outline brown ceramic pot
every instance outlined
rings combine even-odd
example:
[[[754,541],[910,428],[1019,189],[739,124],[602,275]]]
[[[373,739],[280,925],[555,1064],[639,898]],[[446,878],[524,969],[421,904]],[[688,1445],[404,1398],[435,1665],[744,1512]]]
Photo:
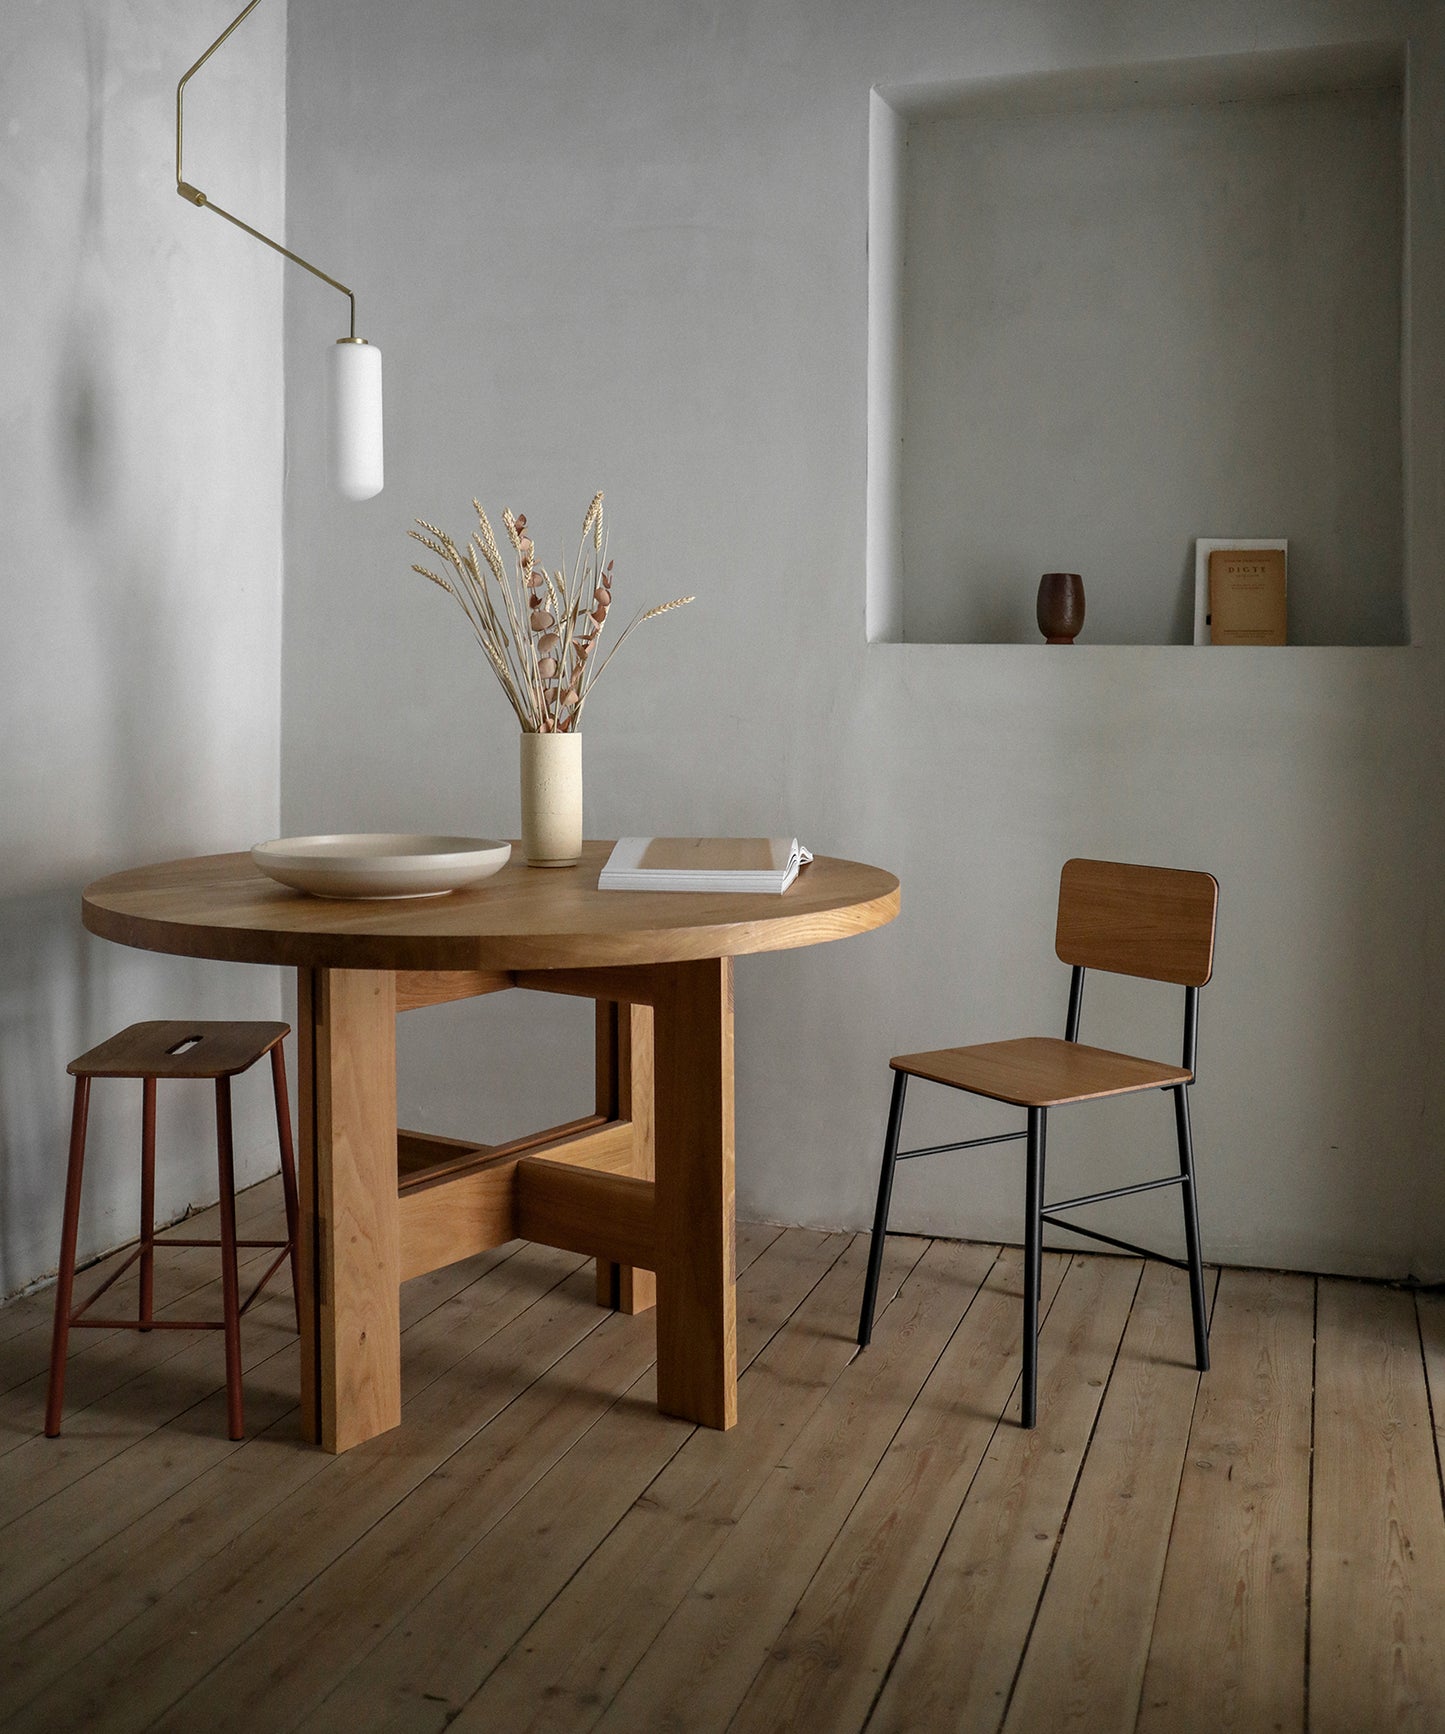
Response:
[[[1036,615],[1039,628],[1049,644],[1071,644],[1082,628],[1085,614],[1084,588],[1080,575],[1072,573],[1047,573],[1041,577],[1038,593]]]

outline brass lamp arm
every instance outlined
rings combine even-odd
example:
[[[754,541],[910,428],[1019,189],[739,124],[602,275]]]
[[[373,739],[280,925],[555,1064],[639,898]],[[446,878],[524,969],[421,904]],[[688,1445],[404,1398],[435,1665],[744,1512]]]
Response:
[[[250,0],[246,6],[181,78],[177,87],[176,110],[176,189],[179,195],[199,208],[208,209],[303,268],[347,297],[350,304],[350,339],[356,341],[355,296],[350,289],[296,253],[211,201],[206,194],[183,179],[183,103],[186,84],[259,4],[261,0]]]

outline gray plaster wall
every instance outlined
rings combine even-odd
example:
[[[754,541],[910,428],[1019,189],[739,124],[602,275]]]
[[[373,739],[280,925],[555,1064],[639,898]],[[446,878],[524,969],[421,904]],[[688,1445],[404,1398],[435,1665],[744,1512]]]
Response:
[[[1401,418],[1402,119],[1399,89],[1385,87],[1007,115],[944,114],[918,118],[907,128],[904,235],[902,541],[903,633],[908,641],[1034,641],[1038,574],[1060,568],[1084,574],[1087,604],[1083,643],[1190,644],[1194,625],[1194,536],[1281,536],[1290,539],[1289,643],[1305,645],[1404,644]]]
[[[57,1264],[70,1098],[66,1062],[117,1028],[142,1017],[278,1016],[281,986],[273,972],[155,957],[91,939],[80,926],[79,888],[97,874],[148,860],[243,846],[275,830],[278,818],[283,430],[281,262],[174,195],[174,82],[231,15],[227,5],[176,0],[9,0],[0,15],[0,467],[0,568],[7,618],[0,654],[0,1295],[24,1286]],[[284,226],[285,0],[272,0],[237,36],[191,98],[188,174],[263,228]],[[96,1252],[133,1236],[138,1222],[140,1086],[96,1085],[81,1251]],[[161,1098],[158,1210],[166,1218],[217,1195],[208,1087],[178,1084]],[[277,1166],[265,1087],[237,1084],[237,1167],[243,1183]]]
[[[472,495],[527,511],[548,559],[598,486],[607,490],[621,606],[695,592],[697,604],[639,633],[589,708],[586,748],[588,832],[794,832],[822,851],[884,862],[903,878],[903,914],[880,934],[738,964],[737,1115],[739,1211],[783,1221],[860,1226],[869,1218],[892,1052],[1062,1026],[1067,979],[1050,946],[1058,866],[1076,852],[1212,869],[1224,886],[1216,980],[1205,996],[1196,1118],[1207,1251],[1219,1259],[1339,1271],[1445,1275],[1437,1159],[1439,947],[1432,882],[1440,838],[1442,259],[1441,117],[1445,78],[1434,11],[1362,0],[1184,5],[925,0],[871,7],[798,0],[684,6],[641,0],[582,6],[313,0],[290,15],[289,223],[360,292],[360,330],[385,350],[388,489],[353,509],[323,488],[321,371],[332,330],[311,283],[289,283],[283,819],[288,831],[401,827],[517,834],[516,728],[446,598],[408,573],[412,516],[463,529]],[[1187,647],[868,644],[865,629],[869,88],[1409,36],[1405,552],[1413,647],[1196,653]],[[591,1056],[585,1006],[507,994],[403,1021],[401,1111],[423,1129],[495,1136],[588,1106]],[[1021,1207],[1017,1151],[911,1164],[894,1193],[897,1227],[1017,1238]],[[1164,1098],[1058,1116],[1050,1157],[1060,1187],[1140,1177],[1137,1132],[1169,1161],[1171,1122]],[[1100,980],[1089,990],[1084,1039],[1172,1054],[1173,994]],[[908,1132],[920,1140],[996,1129],[1006,1116],[920,1086]],[[1117,1208],[1116,1232],[1170,1237],[1173,1212],[1156,1197]]]

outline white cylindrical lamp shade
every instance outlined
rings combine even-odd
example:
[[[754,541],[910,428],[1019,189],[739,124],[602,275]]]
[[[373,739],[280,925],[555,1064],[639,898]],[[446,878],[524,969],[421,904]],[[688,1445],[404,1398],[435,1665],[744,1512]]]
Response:
[[[333,346],[329,398],[329,457],[332,485],[345,497],[354,501],[366,500],[382,491],[384,479],[383,452],[382,367],[380,351],[364,340],[342,339]]]

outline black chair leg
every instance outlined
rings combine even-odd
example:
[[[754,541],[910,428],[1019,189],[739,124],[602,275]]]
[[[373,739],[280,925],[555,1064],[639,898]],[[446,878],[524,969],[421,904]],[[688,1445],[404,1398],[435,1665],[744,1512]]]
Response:
[[[1181,1171],[1185,1234],[1189,1269],[1197,1370],[1204,1372],[1209,1369],[1208,1327],[1194,1169],[1188,1086],[1180,1085],[1173,1089]]]
[[[908,1074],[895,1070],[887,1128],[858,1334],[859,1348],[866,1348],[871,1338],[884,1246],[894,1172],[896,1164]]]
[[[1039,1224],[1039,1255],[1035,1261],[1034,1295],[1037,1312],[1036,1319],[1041,1318],[1042,1260],[1042,1246],[1043,1214],[1046,1208],[1045,1196],[1047,1187],[1047,1160],[1046,1145],[1047,1113],[1046,1109],[1042,1114],[1039,1136],[1037,1193]]]
[[[1038,1339],[1041,1281],[1043,1188],[1047,1121],[1047,1110],[1031,1107],[1028,1111],[1025,1229],[1023,1364],[1023,1386],[1021,1402],[1021,1424],[1031,1430],[1036,1424]]]

